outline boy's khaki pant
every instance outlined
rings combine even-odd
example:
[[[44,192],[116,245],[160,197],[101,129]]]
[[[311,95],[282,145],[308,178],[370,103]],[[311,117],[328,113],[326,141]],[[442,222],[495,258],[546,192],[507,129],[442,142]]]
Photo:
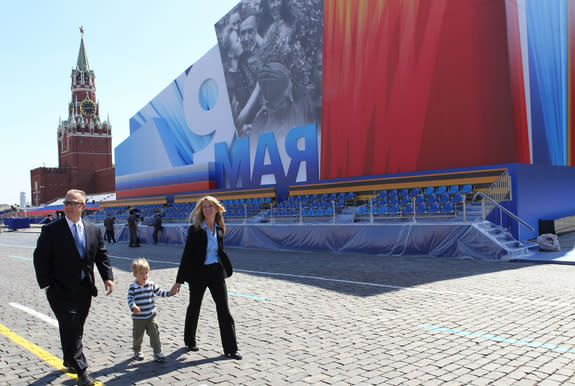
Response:
[[[133,352],[140,352],[144,336],[144,332],[146,332],[150,338],[150,343],[152,347],[155,354],[159,354],[161,351],[160,335],[156,315],[154,314],[153,316],[147,319],[133,319]]]

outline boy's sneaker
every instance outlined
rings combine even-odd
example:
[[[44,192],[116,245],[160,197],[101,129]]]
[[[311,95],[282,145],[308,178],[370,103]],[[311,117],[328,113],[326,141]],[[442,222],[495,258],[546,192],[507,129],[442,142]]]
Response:
[[[138,360],[140,361],[144,359],[143,353],[141,352],[134,352],[134,354],[133,359]]]
[[[164,354],[162,353],[157,353],[159,354],[155,354],[155,361],[158,362],[164,362],[166,358]]]

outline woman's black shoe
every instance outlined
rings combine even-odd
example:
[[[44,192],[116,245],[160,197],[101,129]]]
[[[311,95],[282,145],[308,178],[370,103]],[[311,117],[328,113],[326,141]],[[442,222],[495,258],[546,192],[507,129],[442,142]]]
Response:
[[[187,346],[188,351],[197,351],[200,349],[195,345],[191,346]]]
[[[225,356],[228,358],[232,359],[241,360],[242,358],[242,357],[238,352],[234,352],[232,353],[225,353]]]

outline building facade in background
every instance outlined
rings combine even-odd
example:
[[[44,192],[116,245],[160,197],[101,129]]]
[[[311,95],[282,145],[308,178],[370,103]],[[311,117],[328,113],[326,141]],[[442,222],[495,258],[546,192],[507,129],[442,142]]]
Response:
[[[84,42],[84,29],[80,28],[82,36],[76,68],[72,70],[71,79],[71,99],[68,110],[68,120],[60,120],[57,132],[59,167],[42,167],[31,170],[31,205],[40,205],[64,196],[67,189],[71,187],[81,189],[91,194],[114,192],[115,188],[115,173],[112,158],[112,141],[111,126],[109,119],[101,121],[99,104],[96,100],[95,72],[90,69]]]

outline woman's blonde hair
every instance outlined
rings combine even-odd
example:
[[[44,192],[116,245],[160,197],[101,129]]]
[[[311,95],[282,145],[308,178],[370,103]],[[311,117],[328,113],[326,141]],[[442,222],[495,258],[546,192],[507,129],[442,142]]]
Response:
[[[215,221],[217,225],[221,227],[225,234],[226,229],[224,222],[223,215],[226,211],[224,207],[215,197],[209,196],[205,196],[198,199],[195,207],[190,214],[188,219],[188,223],[193,224],[196,228],[200,228],[205,220],[202,209],[202,204],[204,201],[208,201],[212,203],[217,212],[215,217]]]

